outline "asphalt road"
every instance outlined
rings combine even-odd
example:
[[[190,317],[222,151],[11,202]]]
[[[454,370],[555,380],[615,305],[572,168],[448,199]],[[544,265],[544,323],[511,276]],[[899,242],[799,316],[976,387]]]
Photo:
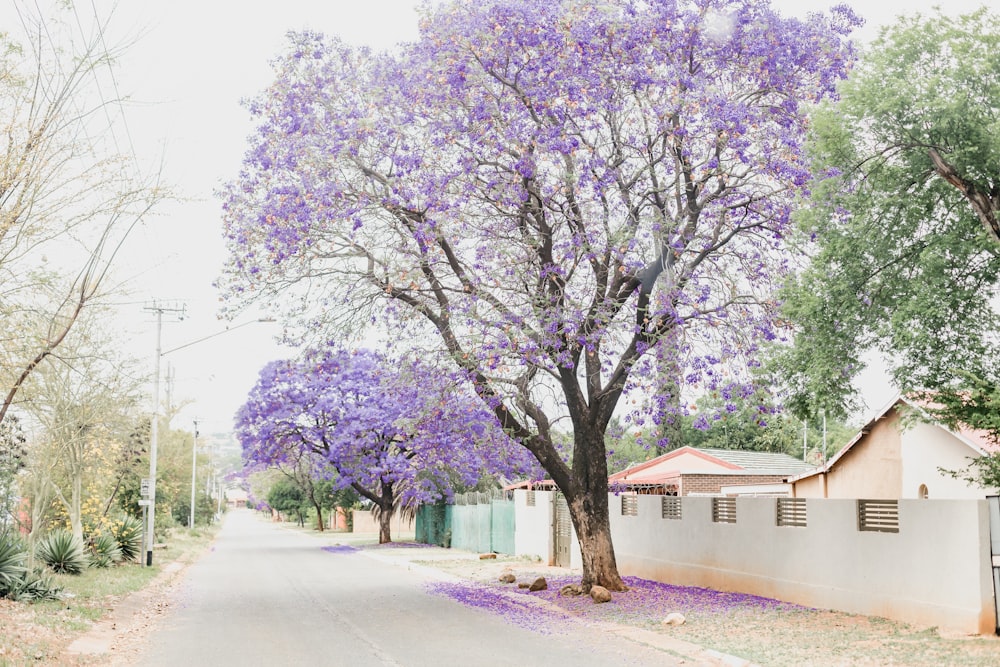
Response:
[[[576,622],[560,623],[558,628],[526,628],[507,622],[500,615],[467,606],[426,590],[433,577],[425,572],[408,570],[360,553],[331,553],[322,549],[320,541],[270,524],[245,511],[231,512],[210,553],[189,567],[169,606],[170,611],[149,638],[135,665],[193,667],[320,665],[363,667],[491,665],[594,667],[608,665],[685,665],[671,654]]]

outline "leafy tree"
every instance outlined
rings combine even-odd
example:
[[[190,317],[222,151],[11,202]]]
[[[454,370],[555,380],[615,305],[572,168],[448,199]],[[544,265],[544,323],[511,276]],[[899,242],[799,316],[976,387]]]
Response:
[[[304,526],[304,515],[309,506],[308,502],[300,486],[293,479],[282,479],[273,485],[269,491],[267,497],[268,504],[276,510],[287,515],[295,514],[300,526]]]
[[[802,229],[817,240],[812,264],[788,290],[786,313],[798,328],[794,347],[780,356],[778,365],[794,396],[789,403],[800,417],[825,412],[842,416],[855,407],[852,380],[863,366],[862,354],[875,347],[891,362],[895,381],[902,390],[963,391],[967,379],[960,370],[997,380],[996,334],[999,317],[992,301],[1000,273],[1000,249],[997,219],[1000,196],[1000,17],[984,9],[953,19],[939,13],[903,18],[885,30],[840,90],[841,98],[816,115],[813,149],[822,174],[801,214]]]
[[[519,458],[512,445],[507,447],[494,418],[475,397],[461,392],[461,383],[434,368],[417,362],[396,363],[369,351],[347,351],[334,348],[308,355],[302,362],[273,362],[266,366],[237,418],[237,434],[244,448],[244,458],[250,463],[299,467],[305,462],[315,465],[320,461],[335,470],[334,488],[350,487],[376,506],[380,521],[380,543],[391,541],[390,518],[396,511],[451,495],[450,478],[453,474],[473,484],[484,467],[499,470],[515,466]]]
[[[683,418],[683,444],[698,447],[784,453],[802,458],[804,446],[817,462],[833,454],[857,432],[854,427],[838,419],[818,417],[806,422],[803,435],[803,421],[774,405],[770,397],[758,395],[735,402],[730,402],[726,408],[719,410],[719,397],[705,396],[698,400],[696,413]]]
[[[746,390],[740,366],[754,363],[759,340],[774,337],[772,287],[784,271],[784,239],[796,192],[809,178],[800,144],[810,103],[829,95],[853,56],[844,38],[858,20],[844,7],[803,20],[782,18],[762,0],[611,1],[489,0],[473,3],[451,2],[426,10],[419,40],[380,55],[311,33],[295,34],[270,89],[250,106],[260,125],[238,180],[224,191],[231,264],[223,283],[235,304],[272,296],[316,315],[308,328],[320,336],[385,315],[405,328],[397,340],[432,341],[464,372],[507,432],[532,453],[565,495],[583,554],[583,584],[622,590],[609,530],[605,431],[613,415],[633,404],[622,396],[651,394],[658,348],[686,386],[737,394]],[[564,458],[553,441],[557,421],[565,421],[574,438],[571,454]],[[660,414],[675,403],[661,397],[650,409]]]
[[[323,456],[309,448],[287,448],[282,458],[270,460],[264,463],[280,473],[300,489],[307,504],[316,511],[316,529],[321,532],[325,529],[323,511],[334,508],[333,482],[328,478],[336,474]]]
[[[121,357],[113,336],[103,329],[93,316],[98,312],[94,311],[84,317],[58,353],[50,356],[38,367],[24,390],[30,401],[24,409],[40,427],[41,438],[30,454],[36,461],[30,471],[47,484],[61,505],[60,515],[64,516],[75,539],[83,545],[85,530],[93,531],[97,529],[115,492],[116,460],[124,456],[128,430],[141,397],[136,376],[129,360]]]
[[[4,419],[33,372],[63,345],[84,311],[100,301],[110,267],[125,238],[164,196],[164,192],[138,173],[138,166],[108,150],[114,128],[94,125],[111,117],[101,109],[118,103],[101,84],[111,74],[112,57],[101,33],[80,42],[76,26],[64,22],[61,15],[42,17],[27,3],[18,2],[24,35],[21,43],[13,32],[0,33],[0,283],[4,286],[0,296],[0,422]]]
[[[961,391],[940,391],[931,396],[925,396],[928,400],[927,411],[935,418],[955,429],[966,427],[985,432],[994,445],[1000,444],[1000,383],[995,379],[984,378],[970,371],[960,371],[956,374],[962,379]],[[984,488],[1000,488],[1000,453],[992,452],[974,459],[962,470],[942,470],[955,477]]]

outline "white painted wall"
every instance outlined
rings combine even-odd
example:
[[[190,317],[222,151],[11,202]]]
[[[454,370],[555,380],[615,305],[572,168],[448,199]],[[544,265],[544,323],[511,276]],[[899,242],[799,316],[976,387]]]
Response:
[[[928,498],[979,499],[996,494],[996,489],[984,489],[939,472],[939,468],[950,470],[961,470],[967,467],[976,453],[958,438],[939,426],[922,422],[905,426],[901,435],[902,443],[902,498],[917,498],[920,484],[927,485]]]
[[[514,493],[515,515],[515,554],[536,557],[548,564],[553,563],[554,551],[554,540],[553,524],[554,516],[553,499],[554,491],[535,491],[535,506],[527,506],[527,491],[517,489]]]
[[[639,516],[620,516],[612,495],[611,524],[618,565],[622,573],[677,584],[756,594],[810,606],[891,618],[921,625],[935,625],[965,632],[991,634],[995,626],[987,508],[985,500],[900,500],[900,533],[858,532],[854,500],[812,499],[807,500],[808,526],[804,527],[777,527],[774,498],[738,498],[736,524],[716,524],[711,521],[711,498],[682,497],[682,520],[662,519],[659,496],[639,496]]]

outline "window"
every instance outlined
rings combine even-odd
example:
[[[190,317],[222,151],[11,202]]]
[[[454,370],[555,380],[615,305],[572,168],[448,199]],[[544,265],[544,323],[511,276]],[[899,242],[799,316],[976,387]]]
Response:
[[[536,505],[535,490],[528,490],[526,493],[526,506],[532,507]]]
[[[924,484],[920,484],[918,491],[918,498],[923,499],[928,499],[928,487]]]
[[[621,495],[621,514],[624,516],[638,516],[638,496],[629,494],[629,495]]]

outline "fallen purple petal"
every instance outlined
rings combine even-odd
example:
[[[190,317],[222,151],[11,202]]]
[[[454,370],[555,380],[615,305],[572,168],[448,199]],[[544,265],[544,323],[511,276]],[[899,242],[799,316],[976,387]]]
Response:
[[[354,547],[347,545],[337,545],[335,546],[325,546],[321,548],[324,551],[331,553],[340,554],[356,552],[359,550]]]
[[[481,609],[497,614],[509,623],[542,634],[551,634],[558,631],[557,624],[567,620],[562,615],[531,603],[518,601],[505,593],[484,585],[473,583],[459,583],[435,582],[427,585],[429,591],[434,594],[448,597],[470,607]]]

